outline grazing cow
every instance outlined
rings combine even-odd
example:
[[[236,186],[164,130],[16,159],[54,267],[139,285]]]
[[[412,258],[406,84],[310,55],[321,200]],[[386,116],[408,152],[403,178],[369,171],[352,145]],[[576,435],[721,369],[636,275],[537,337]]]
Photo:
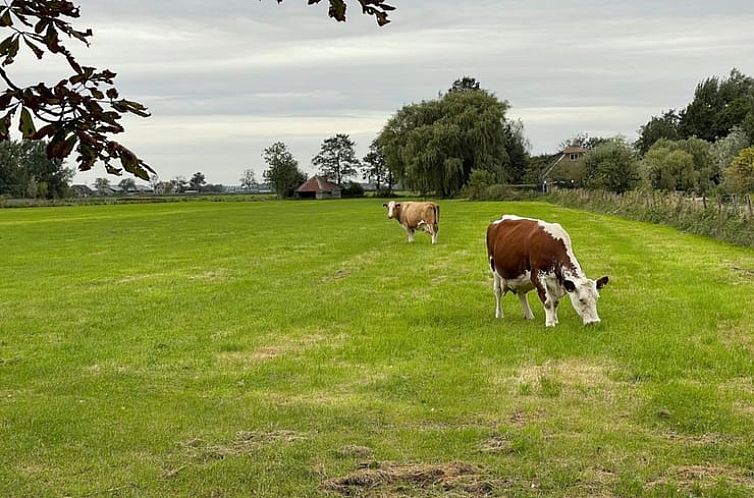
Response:
[[[559,301],[567,293],[575,310],[585,325],[600,322],[596,307],[600,289],[608,283],[608,277],[604,276],[596,281],[587,278],[574,255],[569,235],[559,224],[505,214],[501,219],[490,224],[487,230],[487,249],[490,267],[494,278],[493,289],[496,300],[496,318],[502,318],[501,297],[509,291],[518,295],[526,320],[535,318],[527,301],[528,292],[535,289],[544,306],[546,318],[545,325],[553,328],[558,322],[557,312]]]
[[[436,203],[430,202],[396,202],[392,201],[383,205],[387,210],[387,215],[388,219],[396,219],[401,225],[407,233],[409,242],[414,242],[414,233],[417,229],[427,231],[431,236],[432,240],[432,244],[436,244],[439,227],[439,207]]]

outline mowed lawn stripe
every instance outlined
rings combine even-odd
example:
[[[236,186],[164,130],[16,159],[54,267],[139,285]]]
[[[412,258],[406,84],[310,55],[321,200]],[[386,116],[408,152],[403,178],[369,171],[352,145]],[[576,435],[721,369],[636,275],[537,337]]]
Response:
[[[326,496],[323,481],[355,471],[359,460],[338,453],[346,444],[370,447],[373,460],[431,465],[463,461],[481,467],[491,494],[525,496],[686,496],[694,490],[716,496],[748,496],[754,488],[752,294],[754,287],[754,252],[661,227],[537,203],[441,202],[439,245],[431,246],[428,234],[419,234],[411,245],[397,222],[386,219],[382,201],[370,199],[316,202],[183,203],[0,210],[0,462],[0,496],[81,496],[93,493],[129,496]],[[562,302],[559,327],[545,330],[542,305],[530,295],[535,321],[524,321],[517,298],[504,297],[505,319],[496,321],[484,239],[487,224],[505,212],[560,222],[570,233],[579,262],[590,277],[611,276],[599,305],[602,324],[585,329],[567,301]],[[388,494],[390,488],[378,487],[370,492]]]

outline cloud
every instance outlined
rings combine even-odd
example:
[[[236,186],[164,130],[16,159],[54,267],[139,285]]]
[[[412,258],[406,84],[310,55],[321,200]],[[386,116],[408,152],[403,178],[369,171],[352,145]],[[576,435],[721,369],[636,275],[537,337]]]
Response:
[[[261,174],[261,149],[276,140],[285,140],[305,167],[329,134],[344,132],[358,137],[360,155],[385,121],[401,105],[435,97],[460,76],[469,74],[512,105],[510,116],[522,119],[535,152],[553,151],[563,139],[583,130],[595,134],[635,136],[635,132],[652,114],[687,104],[699,79],[727,73],[733,66],[754,75],[754,2],[740,0],[671,2],[602,0],[477,0],[473,2],[397,0],[392,23],[383,29],[352,7],[347,24],[328,20],[324,4],[308,7],[301,0],[272,1],[226,0],[208,6],[207,1],[81,0],[82,19],[76,25],[95,28],[95,40],[91,48],[77,47],[76,53],[84,63],[115,69],[121,94],[148,104],[155,117],[147,120],[130,119],[123,141],[168,176],[203,171],[210,182],[237,183],[241,170],[251,166]],[[65,76],[60,65],[24,60],[20,75],[31,82]],[[78,176],[76,181],[103,174],[102,170]]]

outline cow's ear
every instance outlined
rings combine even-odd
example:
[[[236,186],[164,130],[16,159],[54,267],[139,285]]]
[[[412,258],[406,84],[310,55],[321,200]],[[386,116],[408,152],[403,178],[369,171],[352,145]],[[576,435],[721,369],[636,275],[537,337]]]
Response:
[[[572,292],[576,290],[576,287],[573,281],[569,280],[565,279],[567,280],[564,280],[563,284],[565,288],[568,292]]]
[[[607,276],[603,276],[603,277],[596,281],[596,287],[598,290],[607,285],[609,281],[609,277]]]
[[[401,207],[401,203],[397,203],[396,202],[395,207]]]
[[[389,207],[388,206],[387,203],[383,203],[382,207],[383,206],[385,208]]]

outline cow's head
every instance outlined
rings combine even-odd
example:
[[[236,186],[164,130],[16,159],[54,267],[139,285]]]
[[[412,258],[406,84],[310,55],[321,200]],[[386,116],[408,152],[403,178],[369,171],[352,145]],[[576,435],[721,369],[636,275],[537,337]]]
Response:
[[[383,207],[387,208],[387,215],[388,219],[392,219],[398,216],[401,206],[401,204],[394,201],[390,201],[389,203],[383,204]]]
[[[599,323],[600,319],[597,312],[597,301],[600,299],[599,290],[607,284],[609,279],[606,275],[596,281],[591,279],[584,278],[576,280],[572,280],[568,279],[564,280],[563,285],[569,296],[572,304],[578,315],[582,318],[584,325]]]

